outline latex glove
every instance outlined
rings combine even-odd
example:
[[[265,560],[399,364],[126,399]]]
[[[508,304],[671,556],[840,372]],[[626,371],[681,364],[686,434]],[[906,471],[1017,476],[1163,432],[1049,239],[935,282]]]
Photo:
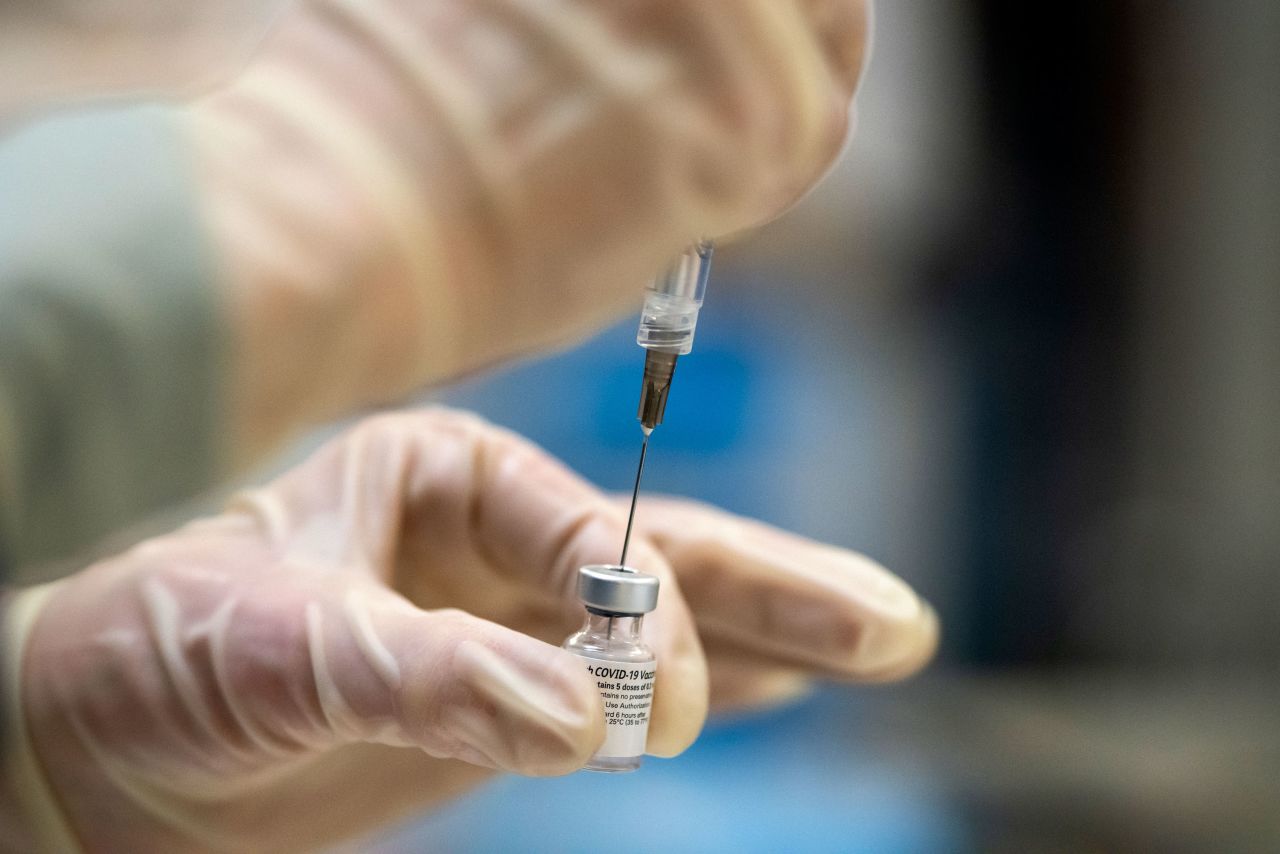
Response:
[[[637,507],[636,532],[654,543],[676,570],[685,600],[693,611],[710,669],[713,710],[724,711],[769,705],[804,694],[818,678],[882,683],[907,677],[931,658],[938,640],[937,615],[906,584],[866,556],[815,541],[696,502],[645,495]]]
[[[24,817],[54,840],[56,826],[94,850],[288,850],[314,847],[363,833],[477,783],[495,768],[530,774],[562,774],[583,763],[603,737],[600,702],[579,661],[554,646],[580,624],[582,611],[571,592],[577,566],[613,558],[622,534],[624,516],[608,499],[521,439],[466,415],[433,411],[372,419],[266,488],[243,495],[220,517],[199,521],[49,587],[22,593],[8,611],[10,725],[8,791],[28,793]],[[933,649],[937,624],[912,593],[882,570],[831,550],[814,566],[815,548],[705,508],[691,508],[689,538],[669,544],[704,596],[715,583],[726,603],[708,608],[717,661],[852,677],[900,675],[921,665]],[[666,559],[643,536],[632,541],[632,563],[664,578],[659,605],[644,627],[659,660],[648,752],[673,756],[695,738],[707,708],[706,665],[688,608]],[[724,628],[732,601],[741,602],[738,630]],[[656,534],[665,528],[659,512],[647,521]]]
[[[863,0],[730,0],[708,4],[673,0],[431,0],[311,0],[290,7],[254,62],[231,86],[195,104],[187,118],[201,194],[228,286],[238,359],[234,383],[236,445],[250,457],[299,425],[584,334],[639,303],[643,283],[696,237],[722,235],[767,221],[793,202],[829,166],[845,137],[849,104],[861,69],[866,19]]]
[[[0,4],[0,127],[6,118],[62,102],[105,96],[175,94],[190,95],[224,81],[244,65],[287,0],[205,0],[199,3],[164,3],[157,0],[30,0]]]

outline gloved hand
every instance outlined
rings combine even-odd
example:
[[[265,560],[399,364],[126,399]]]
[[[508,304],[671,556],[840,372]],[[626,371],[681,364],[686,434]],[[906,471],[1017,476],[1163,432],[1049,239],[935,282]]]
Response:
[[[731,2],[535,0],[306,0],[288,8],[253,63],[232,84],[193,105],[187,123],[199,183],[237,334],[234,399],[236,447],[249,459],[301,424],[382,400],[520,353],[569,341],[638,304],[643,283],[696,237],[731,233],[775,217],[819,178],[844,141],[850,100],[861,69],[866,24],[863,0],[735,0]]]
[[[572,589],[577,566],[612,559],[621,539],[625,516],[612,502],[520,438],[464,414],[441,410],[372,418],[269,486],[237,497],[222,515],[196,522],[53,585],[21,593],[7,610],[9,769],[2,791],[26,793],[25,818],[51,842],[74,840],[102,851],[281,851],[314,847],[361,833],[475,784],[494,768],[535,775],[568,773],[586,760],[604,735],[599,699],[580,662],[555,646],[582,620]],[[910,589],[867,560],[691,504],[647,502],[644,535],[632,541],[633,564],[663,578],[659,605],[644,627],[659,660],[648,752],[674,756],[694,740],[708,707],[707,667],[736,669],[751,687],[724,695],[729,702],[774,698],[808,675],[879,679],[901,676],[922,665],[934,648],[937,622]],[[682,589],[697,603],[697,631]],[[696,631],[711,642],[705,659]]]

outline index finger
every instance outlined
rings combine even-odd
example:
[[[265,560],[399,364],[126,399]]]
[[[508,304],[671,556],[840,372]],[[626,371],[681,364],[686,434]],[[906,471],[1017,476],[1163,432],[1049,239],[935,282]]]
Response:
[[[934,611],[907,584],[864,555],[814,541],[698,503],[677,499],[647,497],[636,514],[640,532],[656,543],[672,565],[703,636],[736,647],[765,662],[794,666],[836,677],[868,681],[886,681],[905,677],[921,668],[932,656],[938,642],[938,622]]]

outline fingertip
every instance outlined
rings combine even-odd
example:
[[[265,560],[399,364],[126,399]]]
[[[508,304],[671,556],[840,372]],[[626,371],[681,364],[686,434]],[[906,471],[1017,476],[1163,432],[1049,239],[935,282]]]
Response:
[[[692,613],[668,564],[651,546],[642,542],[637,552],[637,563],[662,577],[658,608],[646,619],[645,636],[653,647],[657,661],[657,674],[646,753],[668,759],[684,752],[698,737],[707,717],[709,705],[709,675],[705,657]]]
[[[864,682],[886,682],[904,679],[923,669],[933,657],[937,649],[940,635],[940,624],[936,611],[925,600],[917,598],[914,613],[883,616],[873,622],[865,622],[858,641],[849,650],[849,654],[839,668],[843,675]]]
[[[665,661],[659,661],[651,719],[651,726],[646,747],[647,754],[663,758],[671,758],[684,752],[695,742],[703,727],[709,710],[709,678],[705,658],[700,647],[668,655]]]
[[[940,620],[936,611],[927,601],[920,599],[921,614],[915,623],[914,631],[915,643],[909,647],[909,652],[903,656],[897,667],[887,672],[884,678],[889,681],[906,678],[922,670],[931,662],[937,651],[940,641],[941,633]]]
[[[519,766],[507,769],[526,776],[535,777],[557,777],[573,773],[582,769],[603,744],[606,736],[606,727],[602,701],[594,682],[588,678],[580,660],[566,652],[564,666],[573,674],[570,678],[575,682],[580,682],[576,695],[578,702],[576,720],[571,732],[555,743],[555,749],[548,750],[535,762],[527,762]]]
[[[499,637],[497,645],[484,638],[459,641],[452,657],[453,672],[466,691],[447,716],[447,726],[467,750],[461,757],[527,776],[554,776],[567,774],[581,767],[600,745],[604,737],[603,711],[599,695],[580,662],[564,651],[521,635],[517,641]]]

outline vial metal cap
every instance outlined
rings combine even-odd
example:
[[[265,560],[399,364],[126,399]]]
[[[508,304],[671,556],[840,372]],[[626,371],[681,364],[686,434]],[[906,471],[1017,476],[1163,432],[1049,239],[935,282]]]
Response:
[[[660,580],[655,576],[618,565],[589,565],[580,568],[578,580],[578,594],[584,605],[592,609],[615,614],[641,614],[650,612],[656,607]]]

